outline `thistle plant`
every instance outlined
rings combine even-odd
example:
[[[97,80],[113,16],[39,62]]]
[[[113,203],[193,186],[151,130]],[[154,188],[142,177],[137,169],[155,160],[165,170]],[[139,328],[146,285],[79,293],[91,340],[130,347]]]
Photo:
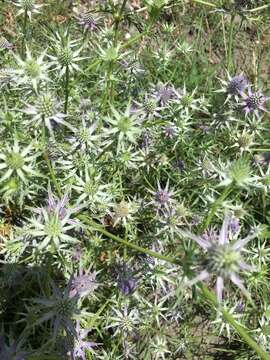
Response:
[[[246,78],[243,74],[233,76],[233,78],[228,72],[227,75],[228,80],[226,80],[220,79],[221,82],[223,86],[222,89],[221,89],[216,92],[222,92],[226,94],[227,96],[225,102],[225,103],[232,98],[236,101],[238,101],[241,93],[243,93],[247,87],[248,86],[248,82]]]
[[[243,100],[241,104],[242,107],[246,117],[251,114],[252,115],[253,114],[257,117],[259,117],[259,113],[260,111],[264,112],[268,112],[267,108],[264,106],[265,102],[269,100],[270,98],[265,96],[259,91],[254,92],[252,91],[250,85],[248,88],[248,92],[247,94],[242,91],[241,96]]]
[[[39,154],[37,153],[33,153],[33,144],[29,144],[28,146],[22,148],[19,143],[17,139],[15,138],[13,147],[6,143],[0,154],[0,172],[1,174],[0,183],[12,178],[17,178],[21,181],[26,184],[30,177],[35,177],[40,175],[35,169],[35,162]]]
[[[93,32],[97,32],[100,28],[100,18],[93,15],[90,11],[86,12],[80,11],[77,14],[77,16],[78,24],[83,27],[84,31]]]
[[[19,8],[19,9],[17,13],[17,16],[24,15],[22,33],[23,31],[21,46],[21,55],[23,59],[25,55],[25,51],[24,49],[26,36],[27,30],[27,21],[28,17],[31,23],[32,18],[32,14],[38,14],[40,13],[40,9],[44,5],[40,4],[36,4],[36,0],[18,0],[13,4]]]
[[[71,131],[75,132],[75,128],[64,119],[68,116],[58,111],[60,105],[57,101],[51,94],[47,93],[39,96],[36,100],[35,105],[27,105],[24,111],[27,115],[32,116],[32,119],[27,122],[30,124],[34,123],[34,125],[40,127],[42,129],[46,127],[49,131],[51,137],[54,137],[54,127],[58,124],[63,125],[70,129]]]
[[[174,191],[169,189],[169,179],[168,179],[164,188],[162,188],[159,181],[157,183],[157,190],[147,190],[153,195],[153,199],[149,204],[154,204],[157,210],[157,211],[162,210],[169,210],[171,205],[173,204],[175,200],[173,199]]]
[[[0,51],[3,50],[8,49],[6,50],[10,50],[14,47],[13,46],[5,37],[0,35]]]
[[[218,186],[230,186],[228,185],[235,186],[244,188],[248,188],[251,186],[259,186],[258,182],[259,178],[258,176],[252,176],[252,170],[250,164],[250,162],[248,158],[244,156],[240,158],[227,165],[224,170],[218,171],[223,179]]]
[[[213,235],[208,239],[196,235],[188,231],[181,230],[182,235],[195,241],[206,253],[206,257],[203,266],[203,270],[194,279],[189,282],[189,285],[193,285],[200,281],[206,280],[213,274],[217,276],[216,285],[216,292],[218,300],[222,301],[224,286],[224,282],[228,279],[232,281],[247,297],[251,297],[245,288],[242,281],[238,275],[239,271],[252,271],[253,269],[250,265],[246,264],[243,259],[241,253],[248,242],[249,242],[258,236],[258,232],[256,231],[241,239],[230,242],[230,237],[231,237],[229,229],[230,217],[225,215],[222,226],[218,236]]]
[[[73,348],[69,353],[70,356],[75,360],[87,360],[86,353],[91,352],[89,353],[96,354],[93,348],[97,345],[96,343],[91,341],[87,341],[86,338],[87,337],[89,332],[90,332],[90,329],[85,329],[81,328],[80,323],[77,319],[76,326],[76,336]]]
[[[41,12],[39,10],[45,5],[43,4],[37,4],[35,0],[16,0],[18,1],[14,2],[14,5],[18,7],[19,9],[17,13],[17,17],[18,16],[23,14],[29,17],[29,18],[31,22],[32,16],[32,14],[37,14]]]
[[[121,143],[135,143],[137,139],[141,133],[141,121],[136,113],[134,115],[131,111],[131,103],[126,108],[124,112],[116,110],[115,107],[111,109],[113,115],[106,118],[106,122],[110,125],[110,129],[105,129],[107,137],[113,137],[113,139],[117,144],[117,152],[121,151],[120,150]]]
[[[55,283],[51,281],[51,285],[52,291],[51,295],[47,298],[38,298],[34,300],[37,305],[37,310],[42,314],[38,321],[38,325],[46,321],[50,321],[53,329],[53,338],[55,339],[61,330],[65,330],[67,335],[77,336],[73,318],[80,313],[78,306],[78,300],[77,296],[70,297],[70,291],[71,279],[63,290],[58,288]]]
[[[89,208],[94,214],[103,213],[107,211],[112,204],[112,197],[110,193],[111,188],[108,184],[104,184],[102,180],[102,174],[97,172],[94,168],[90,169],[85,163],[84,169],[80,176],[75,175],[75,180],[72,186],[78,195],[78,201],[79,203],[83,202],[88,204]]]
[[[115,328],[115,334],[116,336],[119,332],[124,332],[127,336],[127,334],[132,332],[139,323],[139,314],[137,309],[128,309],[128,305],[125,305],[123,309],[119,310],[115,307],[112,308],[113,314],[110,318],[110,322],[107,326],[107,328]]]
[[[17,69],[14,69],[14,74],[16,77],[18,86],[22,86],[27,88],[31,86],[37,94],[41,87],[49,81],[48,78],[48,70],[51,64],[45,63],[44,59],[46,55],[46,51],[43,52],[37,59],[33,58],[29,48],[26,46],[26,57],[27,58],[23,59],[18,56],[14,55],[14,57],[17,63],[18,67]]]
[[[67,114],[69,96],[70,88],[69,90],[70,75],[71,73],[80,71],[80,67],[78,66],[77,62],[81,61],[86,58],[79,56],[82,50],[82,47],[78,47],[81,41],[80,40],[71,40],[69,35],[66,30],[63,37],[58,33],[56,33],[55,38],[51,40],[57,43],[54,46],[55,55],[48,55],[52,62],[53,68],[55,71],[60,70],[58,75],[60,79],[63,75],[65,78],[64,82],[65,92],[64,113]],[[77,48],[76,50],[73,48]]]
[[[226,357],[241,360],[269,360],[269,223],[270,158],[267,85],[269,12],[270,4],[261,0],[235,1],[110,0],[106,1],[71,1],[13,0],[0,2],[1,23],[0,46],[0,136],[0,320],[2,328],[0,339],[0,360],[35,360],[40,359],[101,360],[220,359]]]
[[[76,220],[72,219],[72,215],[79,211],[84,206],[82,205],[71,207],[67,207],[68,200],[68,196],[67,192],[61,199],[54,197],[49,188],[47,206],[41,208],[33,209],[38,216],[29,219],[29,226],[27,230],[28,235],[32,236],[34,245],[41,250],[49,246],[49,249],[53,252],[58,252],[70,245],[77,243],[78,239],[71,235],[71,229],[80,228],[81,224]]]
[[[70,291],[69,296],[72,297],[76,296],[80,298],[82,298],[86,296],[93,295],[94,291],[98,286],[96,279],[97,272],[91,272],[91,268],[90,268],[85,271],[81,267],[79,270],[71,279]]]

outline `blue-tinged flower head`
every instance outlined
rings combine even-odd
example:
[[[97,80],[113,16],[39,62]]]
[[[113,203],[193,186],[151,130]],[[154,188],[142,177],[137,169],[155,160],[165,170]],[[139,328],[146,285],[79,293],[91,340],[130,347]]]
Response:
[[[181,231],[182,235],[193,240],[206,251],[206,257],[203,263],[204,268],[199,275],[188,283],[191,285],[208,278],[213,274],[217,275],[216,290],[218,300],[221,301],[224,287],[224,281],[230,279],[247,297],[249,295],[238,275],[239,271],[252,271],[253,269],[250,265],[246,264],[241,256],[241,252],[246,244],[257,236],[257,232],[255,231],[244,238],[236,241],[234,239],[230,243],[230,238],[233,238],[232,233],[230,230],[230,226],[232,219],[227,214],[223,221],[222,227],[218,235],[218,237],[213,231],[204,236],[199,237],[188,231]]]
[[[248,92],[247,94],[243,92],[240,93],[243,100],[241,104],[246,117],[247,116],[251,114],[255,114],[258,118],[259,116],[259,111],[268,112],[264,105],[266,101],[268,101],[270,98],[263,95],[262,92],[258,91],[254,92],[252,91],[250,85],[248,88]]]
[[[229,82],[227,88],[227,93],[231,95],[238,95],[239,93],[244,91],[248,84],[248,82],[244,75],[237,75],[233,77],[232,77]]]

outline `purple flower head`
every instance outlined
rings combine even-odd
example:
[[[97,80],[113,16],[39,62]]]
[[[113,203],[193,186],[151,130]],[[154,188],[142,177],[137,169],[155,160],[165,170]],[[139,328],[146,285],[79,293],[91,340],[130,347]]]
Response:
[[[79,298],[84,297],[93,294],[94,290],[98,287],[98,283],[96,281],[96,277],[97,273],[95,272],[90,272],[90,267],[89,269],[85,271],[81,268],[80,268],[79,272],[73,277],[72,277],[70,290],[69,295],[71,298],[77,295]]]
[[[86,357],[85,353],[88,349],[88,351],[93,352],[93,346],[94,348],[97,344],[93,342],[87,341],[85,340],[88,335],[90,331],[89,329],[82,329],[81,330],[79,321],[77,321],[76,326],[76,337],[74,345],[72,350],[71,353],[72,360],[86,360]]]
[[[137,283],[130,268],[125,265],[127,264],[123,264],[122,266],[121,264],[118,270],[117,281],[117,285],[120,291],[125,295],[129,295],[133,293],[136,287]]]
[[[248,84],[248,82],[246,78],[242,75],[238,75],[234,77],[233,77],[228,84],[227,89],[227,93],[231,95],[237,95],[242,92],[244,91]]]
[[[153,196],[153,200],[149,203],[152,204],[154,204],[156,206],[157,210],[168,209],[169,209],[169,205],[174,202],[173,198],[172,197],[174,193],[173,191],[169,190],[169,179],[166,184],[165,188],[162,188],[159,182],[157,183],[158,187],[156,191],[148,190]]]
[[[258,118],[259,116],[259,110],[263,111],[264,112],[268,112],[268,110],[264,107],[264,103],[270,99],[270,97],[267,97],[263,95],[260,91],[254,92],[252,92],[251,87],[248,87],[248,95],[243,92],[240,93],[241,97],[242,97],[243,101],[241,104],[245,113],[245,116],[247,116],[254,113]]]
[[[154,92],[155,98],[156,96],[157,102],[162,106],[166,106],[174,97],[175,99],[175,91],[173,87],[169,85],[165,84],[158,84]]]
[[[69,218],[71,214],[78,212],[83,206],[79,206],[70,208],[67,205],[69,201],[69,198],[68,193],[65,193],[60,199],[54,196],[52,192],[50,186],[48,190],[47,206],[47,210],[49,214],[53,214],[57,216],[60,220],[65,220],[63,219],[67,218],[67,223],[73,225],[78,223],[77,221]]]
[[[99,22],[98,24],[99,19],[95,19],[91,13],[89,12],[84,12],[86,13],[81,13],[78,18],[78,24],[84,27],[84,29],[88,31],[95,32],[99,30],[100,28]]]
[[[250,234],[244,238],[230,243],[229,239],[230,235],[229,229],[232,218],[226,215],[223,221],[222,227],[218,235],[215,236],[213,232],[210,237],[201,236],[200,237],[188,231],[181,231],[182,235],[193,240],[202,248],[206,251],[206,258],[204,264],[203,262],[204,268],[194,279],[189,282],[189,285],[193,285],[208,278],[213,274],[217,275],[216,290],[218,300],[221,301],[225,280],[230,279],[247,297],[249,294],[245,288],[242,281],[237,274],[241,271],[252,271],[253,269],[250,265],[246,264],[242,258],[241,252],[246,244],[257,236],[257,232]]]

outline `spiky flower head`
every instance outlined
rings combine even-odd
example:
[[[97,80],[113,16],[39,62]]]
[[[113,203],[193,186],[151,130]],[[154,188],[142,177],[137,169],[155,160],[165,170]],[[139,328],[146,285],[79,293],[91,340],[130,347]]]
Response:
[[[99,21],[100,19],[95,17],[90,11],[86,12],[80,12],[77,17],[78,23],[80,25],[84,27],[84,30],[95,32],[99,30],[100,28]]]
[[[26,59],[22,59],[16,55],[14,55],[16,61],[19,67],[13,71],[17,77],[17,82],[18,86],[29,87],[31,84],[37,94],[38,88],[49,81],[48,74],[48,70],[51,65],[43,61],[46,54],[46,50],[37,58],[33,57],[28,47],[26,47]]]
[[[93,348],[97,345],[96,343],[89,341],[86,340],[87,336],[90,331],[90,329],[85,329],[81,328],[80,323],[77,319],[76,326],[76,336],[72,349],[67,355],[71,355],[73,360],[85,360],[87,359],[86,354],[86,352],[90,351],[93,355],[94,351]]]
[[[65,31],[64,35],[60,35],[57,31],[54,37],[50,38],[53,45],[52,49],[55,55],[47,55],[52,61],[52,65],[54,65],[54,69],[55,71],[59,70],[58,75],[60,78],[66,74],[67,68],[71,72],[79,72],[80,68],[77,63],[82,60],[87,59],[84,57],[80,57],[80,54],[83,49],[81,45],[81,39],[71,40],[69,35],[67,31]]]
[[[265,96],[259,91],[254,92],[252,91],[250,85],[248,88],[248,93],[246,94],[243,92],[240,93],[241,97],[242,97],[243,101],[241,104],[243,110],[245,114],[246,117],[250,114],[255,114],[256,117],[259,117],[259,111],[268,112],[264,105],[266,101],[268,101],[270,98]]]
[[[171,123],[167,124],[167,125],[163,127],[163,133],[165,137],[165,138],[170,139],[171,139],[175,138],[178,134],[178,130],[176,126],[172,123]]]
[[[0,174],[3,173],[2,177],[0,179],[0,183],[10,178],[15,176],[21,180],[25,183],[27,183],[27,178],[34,176],[39,176],[38,172],[33,169],[35,160],[38,157],[39,153],[31,154],[33,147],[31,143],[26,148],[21,148],[19,144],[17,139],[15,138],[13,148],[8,143],[6,146],[0,153]]]
[[[153,200],[148,204],[154,204],[157,210],[157,211],[165,209],[169,210],[170,205],[174,202],[173,195],[174,195],[174,191],[169,189],[169,181],[168,179],[164,188],[162,188],[160,183],[158,180],[157,185],[157,190],[153,191],[154,190],[148,190],[153,196]]]
[[[120,202],[115,204],[113,208],[113,222],[114,220],[113,226],[115,226],[120,223],[121,224],[125,226],[127,225],[127,223],[132,221],[134,213],[136,212],[138,208],[136,203],[133,201],[125,201],[123,198]]]
[[[242,73],[238,75],[232,76],[230,75],[228,71],[227,72],[227,79],[219,79],[223,87],[215,92],[221,93],[225,93],[227,96],[225,102],[226,103],[232,98],[236,101],[240,100],[239,99],[240,94],[244,91],[248,85],[248,81],[246,77]]]
[[[27,122],[30,123],[34,123],[35,126],[43,127],[45,125],[48,129],[52,137],[54,137],[53,130],[56,124],[60,124],[65,126],[69,128],[73,133],[76,129],[64,119],[67,115],[64,114],[58,111],[58,109],[61,104],[49,93],[44,94],[39,96],[36,100],[35,105],[28,105],[24,112],[33,118]]]
[[[36,13],[34,14],[40,13],[39,9],[43,6],[45,5],[43,4],[37,4],[36,5],[35,0],[17,0],[17,2],[14,2],[14,5],[18,7],[19,7],[19,12],[18,10],[17,16],[21,15],[26,13],[30,20],[31,22],[32,14]]]
[[[157,101],[161,106],[165,106],[169,104],[170,101],[174,98],[175,98],[175,92],[174,88],[170,85],[169,84],[165,84],[159,83],[155,88],[153,92],[154,96],[156,97]]]
[[[226,186],[232,184],[233,184],[238,187],[247,188],[251,186],[257,186],[259,185],[257,181],[259,177],[255,176],[252,176],[252,173],[249,159],[244,156],[228,164],[225,168],[225,170],[219,171],[220,175],[225,179],[217,186]]]
[[[78,272],[73,276],[72,277],[70,289],[70,297],[72,297],[76,295],[80,298],[91,295],[95,290],[98,286],[96,279],[97,272],[91,272],[91,268],[90,268],[85,271],[81,268],[80,267],[79,272]]]
[[[119,153],[121,149],[121,145],[124,143],[131,143],[135,144],[138,137],[141,133],[141,121],[139,118],[138,114],[131,112],[131,104],[129,103],[126,108],[124,112],[117,110],[113,107],[111,108],[112,116],[107,116],[106,120],[111,127],[108,129],[104,129],[108,137],[111,138],[111,136],[117,136],[117,152]]]
[[[55,340],[58,334],[60,330],[64,329],[68,335],[76,336],[76,331],[73,322],[73,317],[79,314],[78,303],[78,296],[69,297],[72,278],[63,290],[58,288],[54,282],[50,281],[52,289],[52,295],[48,298],[41,298],[35,299],[35,303],[39,304],[39,310],[42,315],[38,321],[39,324],[49,320],[52,322],[53,328],[53,337]]]
[[[29,219],[29,227],[26,232],[33,237],[35,243],[36,241],[38,249],[43,249],[49,245],[52,252],[59,251],[64,248],[69,244],[73,244],[78,242],[77,239],[70,235],[70,230],[81,227],[81,224],[76,220],[72,219],[72,215],[84,207],[84,205],[79,205],[72,207],[68,207],[68,193],[65,193],[62,198],[59,199],[52,193],[49,187],[48,193],[47,206],[40,208],[33,209],[34,213],[38,214],[38,217]]]
[[[248,84],[248,82],[244,75],[237,75],[233,77],[232,77],[229,82],[227,86],[227,93],[234,96],[244,91]]]
[[[211,236],[207,238],[204,236],[199,237],[188,231],[179,231],[183,236],[193,240],[202,248],[206,251],[205,259],[203,262],[203,269],[199,275],[189,282],[190,285],[196,284],[199,281],[205,280],[213,274],[217,276],[216,289],[218,300],[221,301],[225,280],[230,279],[247,297],[249,295],[238,275],[239,272],[244,271],[252,271],[253,269],[250,265],[246,264],[243,259],[241,253],[247,243],[259,235],[257,231],[251,233],[243,239],[236,240],[232,235],[230,228],[231,218],[229,215],[225,215],[222,226],[218,236],[217,237],[213,231]],[[233,241],[229,242],[231,238]]]

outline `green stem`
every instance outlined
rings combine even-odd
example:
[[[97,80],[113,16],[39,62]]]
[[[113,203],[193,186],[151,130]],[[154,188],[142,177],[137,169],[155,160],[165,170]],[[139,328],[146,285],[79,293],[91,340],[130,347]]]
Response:
[[[64,110],[64,114],[67,114],[68,107],[69,93],[69,79],[70,77],[69,66],[66,66],[65,79],[65,99]]]
[[[43,155],[46,163],[49,170],[50,175],[53,183],[56,189],[59,196],[60,197],[62,196],[62,192],[60,187],[58,183],[55,175],[54,170],[48,157],[47,151],[45,151]]]
[[[24,48],[26,36],[27,22],[27,11],[24,12],[23,29],[23,35],[21,45],[21,56],[24,60],[25,56],[25,53]]]
[[[258,11],[268,8],[270,5],[270,4],[265,4],[267,5],[263,5],[259,7],[252,9],[246,11],[253,13],[251,12],[254,12]]]
[[[42,140],[44,148],[43,156],[49,170],[50,176],[55,187],[57,191],[59,196],[61,197],[62,195],[61,189],[57,181],[54,170],[51,164],[46,148],[46,130],[44,116],[43,119],[43,124],[44,124],[42,128]]]
[[[127,0],[123,0],[119,13],[117,13],[117,17],[115,21],[114,30],[114,41],[113,39],[114,46],[116,46],[118,38],[119,28],[120,23],[122,19],[122,15],[127,2]]]
[[[181,263],[180,261],[170,257],[160,254],[148,249],[142,247],[135,244],[131,243],[126,240],[122,239],[106,230],[100,225],[85,215],[82,214],[77,217],[80,219],[86,224],[89,225],[96,230],[111,239],[121,244],[133,249],[151,256],[156,258],[162,260],[178,265],[182,264]]]
[[[211,7],[216,7],[216,5],[212,3],[207,2],[202,0],[191,0],[195,3],[196,3],[204,5]]]
[[[205,297],[210,301],[213,306],[219,309],[222,313],[223,317],[235,330],[241,337],[249,346],[251,348],[259,355],[261,359],[266,360],[270,360],[270,355],[260,348],[260,347],[249,335],[243,326],[238,323],[231,314],[221,307],[217,300],[215,296],[205,285],[200,286]]]
[[[233,187],[231,186],[227,186],[221,194],[212,205],[210,210],[207,215],[207,216],[202,225],[201,230],[202,231],[206,229],[210,224],[215,213],[218,208],[230,193],[233,189]]]
[[[233,52],[233,41],[234,23],[235,16],[234,12],[231,16],[229,32],[229,37],[228,52],[227,67],[229,72],[234,70]]]

